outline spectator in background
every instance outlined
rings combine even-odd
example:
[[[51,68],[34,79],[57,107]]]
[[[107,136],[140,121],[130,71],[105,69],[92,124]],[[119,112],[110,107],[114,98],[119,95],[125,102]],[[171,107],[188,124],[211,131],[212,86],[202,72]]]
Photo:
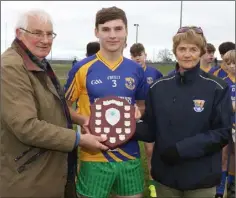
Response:
[[[208,73],[212,68],[213,63],[214,59],[214,54],[216,50],[214,46],[210,43],[207,43],[206,52],[201,58],[200,63],[200,68],[204,71]]]
[[[87,44],[86,50],[87,52],[86,53],[86,57],[87,57],[91,56],[95,54],[100,50],[100,46],[99,42],[91,42]]]
[[[72,68],[77,62],[77,61],[76,56],[72,62]]]

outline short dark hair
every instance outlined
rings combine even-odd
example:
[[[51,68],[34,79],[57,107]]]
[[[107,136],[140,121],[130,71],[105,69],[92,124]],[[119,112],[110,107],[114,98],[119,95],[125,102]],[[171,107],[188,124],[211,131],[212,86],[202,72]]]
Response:
[[[142,52],[145,52],[145,48],[144,48],[143,44],[139,43],[136,43],[132,45],[130,49],[130,53],[133,57],[141,55]]]
[[[124,22],[126,28],[127,26],[127,18],[125,12],[121,9],[114,6],[113,7],[105,8],[103,8],[97,12],[96,16],[95,25],[95,26],[97,29],[99,24],[103,24],[109,21],[113,20],[120,19]]]
[[[216,50],[216,49],[213,44],[209,43],[207,43],[207,51],[208,53],[212,53],[213,51],[213,54]]]
[[[89,42],[87,45],[87,49],[86,56],[91,56],[95,54],[100,50],[100,46],[99,42]]]
[[[231,42],[224,42],[220,44],[218,49],[220,54],[223,55],[227,52],[231,50],[235,50],[235,43]]]

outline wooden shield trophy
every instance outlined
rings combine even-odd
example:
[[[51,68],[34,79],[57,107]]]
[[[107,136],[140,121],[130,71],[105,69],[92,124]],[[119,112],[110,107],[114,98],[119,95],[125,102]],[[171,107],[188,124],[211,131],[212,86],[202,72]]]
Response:
[[[104,145],[108,146],[110,149],[114,149],[125,143],[132,138],[135,131],[136,126],[135,113],[135,108],[133,105],[129,104],[127,100],[114,96],[108,96],[110,97],[99,98],[95,103],[91,105],[91,112],[89,124],[90,131],[94,135],[107,137],[107,141],[104,142]]]

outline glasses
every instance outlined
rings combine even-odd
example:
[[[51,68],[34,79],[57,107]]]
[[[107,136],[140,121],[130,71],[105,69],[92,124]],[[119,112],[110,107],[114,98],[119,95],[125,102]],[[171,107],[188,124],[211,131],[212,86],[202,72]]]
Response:
[[[30,34],[35,38],[41,40],[39,39],[43,39],[46,34],[47,39],[52,40],[56,37],[57,34],[53,32],[48,32],[46,33],[42,31],[32,32],[28,30],[21,28],[20,29]]]
[[[191,26],[187,26],[179,28],[179,31],[178,29],[177,34],[180,33],[184,33],[191,29],[193,30],[198,34],[202,34],[203,36],[203,29],[202,31],[201,27]]]

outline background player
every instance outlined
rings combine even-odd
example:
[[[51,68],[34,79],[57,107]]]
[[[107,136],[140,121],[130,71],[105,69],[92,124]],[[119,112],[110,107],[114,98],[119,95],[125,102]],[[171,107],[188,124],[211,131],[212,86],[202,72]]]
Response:
[[[136,43],[132,45],[130,49],[131,59],[141,65],[144,71],[145,79],[149,85],[151,84],[158,79],[162,77],[163,77],[162,73],[153,67],[149,66],[146,65],[146,59],[147,55],[144,48],[143,44],[139,43]],[[145,147],[145,151],[146,153],[148,166],[149,174],[149,184],[148,184],[150,192],[150,197],[156,197],[157,195],[154,183],[154,181],[151,176],[150,172],[151,168],[151,158],[154,144],[152,143],[144,143]]]
[[[91,56],[95,54],[100,50],[100,46],[99,42],[89,42],[86,47],[86,57],[87,57]]]
[[[223,59],[224,54],[229,51],[232,50],[236,49],[235,48],[235,44],[232,42],[224,42],[220,44],[218,48],[221,58]],[[214,71],[213,69],[211,72],[212,73],[216,76],[222,78],[226,77],[228,75],[227,73],[227,69],[223,63],[220,66],[220,68]]]
[[[235,166],[234,168],[235,162],[235,153],[233,152],[234,148],[233,149],[231,144],[229,148],[229,146],[224,147],[223,151],[222,166],[222,176],[221,183],[216,189],[216,198],[222,198],[225,192],[225,184],[227,183],[228,187],[228,191],[227,189],[229,195],[235,194],[235,188],[234,190],[235,181],[234,183],[235,177]],[[235,67],[235,50],[228,50],[223,57],[223,61],[221,65],[224,65],[227,71],[227,76],[223,78],[229,85],[231,89],[231,96],[234,112],[234,114],[232,118],[233,120],[233,131],[235,131],[235,80],[235,74],[236,76]],[[229,164],[229,170],[227,170],[228,168],[228,158],[230,155]],[[227,177],[228,175],[228,181],[226,181]]]
[[[234,50],[230,50],[223,56],[223,60],[224,62],[228,72],[228,76],[224,78],[223,78],[229,85],[231,89],[231,97],[234,113],[232,117],[233,124],[232,131],[233,138],[234,144],[233,144],[230,146],[228,146],[228,153],[230,154],[229,163],[229,167],[227,177],[227,197],[230,198],[234,198],[235,196],[235,79],[236,73],[235,60],[236,56],[235,55],[236,51]]]
[[[214,46],[210,43],[207,43],[206,52],[201,58],[200,63],[200,68],[204,71],[208,73],[209,72],[212,70],[214,62],[214,54],[216,50]]]

